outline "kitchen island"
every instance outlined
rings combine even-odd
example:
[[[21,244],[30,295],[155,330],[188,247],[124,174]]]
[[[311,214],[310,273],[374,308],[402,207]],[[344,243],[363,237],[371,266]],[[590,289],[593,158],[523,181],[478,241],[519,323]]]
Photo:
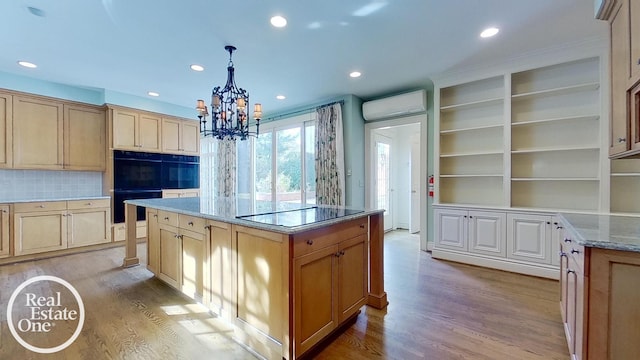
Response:
[[[561,288],[561,312],[570,353],[573,359],[581,360],[592,359],[637,359],[640,350],[640,218],[627,216],[579,214],[561,214],[559,218],[564,231],[564,235],[560,244],[561,268],[560,280]]]
[[[295,359],[305,354],[358,315],[362,306],[366,305],[381,309],[387,306],[383,277],[383,223],[382,210],[369,210],[322,206],[291,206],[280,211],[257,214],[239,211],[234,199],[176,198],[166,199],[128,200],[125,208],[127,232],[125,266],[138,265],[135,234],[136,207],[146,207],[147,234],[147,267],[160,279],[204,305],[232,325],[234,339],[262,357],[270,359]]]

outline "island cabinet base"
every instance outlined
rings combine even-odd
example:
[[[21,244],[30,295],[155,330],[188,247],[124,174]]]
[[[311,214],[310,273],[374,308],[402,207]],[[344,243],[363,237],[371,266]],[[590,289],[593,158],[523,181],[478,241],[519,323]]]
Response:
[[[378,307],[387,306],[383,284],[370,285],[370,254],[378,250],[372,248],[372,234],[378,235],[380,220],[370,221],[375,215],[362,217],[292,234],[173,213],[147,207],[148,245],[148,268],[159,278],[188,296],[203,303],[212,311],[232,325],[234,339],[262,357],[269,359],[295,359],[303,356],[355,317],[371,297],[378,299]],[[375,243],[382,250],[382,241],[379,237]],[[379,293],[370,293],[370,288],[378,289]],[[383,274],[381,266],[377,271]]]

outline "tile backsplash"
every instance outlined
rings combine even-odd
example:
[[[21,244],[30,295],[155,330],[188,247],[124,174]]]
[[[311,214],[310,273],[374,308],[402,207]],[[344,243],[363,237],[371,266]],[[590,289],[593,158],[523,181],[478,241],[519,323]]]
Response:
[[[102,178],[103,174],[101,172],[79,171],[28,170],[0,169],[0,202],[6,202],[22,200],[41,200],[69,198],[102,196]]]

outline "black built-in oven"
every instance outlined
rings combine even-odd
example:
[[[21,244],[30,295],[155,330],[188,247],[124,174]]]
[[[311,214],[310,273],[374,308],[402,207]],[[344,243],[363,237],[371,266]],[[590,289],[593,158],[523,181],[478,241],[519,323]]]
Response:
[[[114,150],[114,223],[124,222],[124,200],[158,198],[162,197],[162,189],[176,189],[199,188],[199,156],[191,156],[162,154]],[[137,220],[145,220],[145,210],[142,206],[137,209]]]
[[[161,185],[163,189],[184,189],[199,188],[199,157],[195,156],[164,154],[162,156],[162,181]]]

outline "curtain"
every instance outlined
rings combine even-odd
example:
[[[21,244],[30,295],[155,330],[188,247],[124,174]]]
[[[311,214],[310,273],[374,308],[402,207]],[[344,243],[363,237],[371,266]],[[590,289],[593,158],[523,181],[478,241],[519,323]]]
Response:
[[[216,197],[233,198],[236,196],[236,144],[234,139],[226,138],[222,140],[216,140],[217,145],[216,154],[216,172],[214,189]]]
[[[341,103],[330,104],[317,108],[316,125],[315,169],[316,173],[316,204],[327,205],[345,206],[344,190],[345,186],[344,167],[344,148]]]

